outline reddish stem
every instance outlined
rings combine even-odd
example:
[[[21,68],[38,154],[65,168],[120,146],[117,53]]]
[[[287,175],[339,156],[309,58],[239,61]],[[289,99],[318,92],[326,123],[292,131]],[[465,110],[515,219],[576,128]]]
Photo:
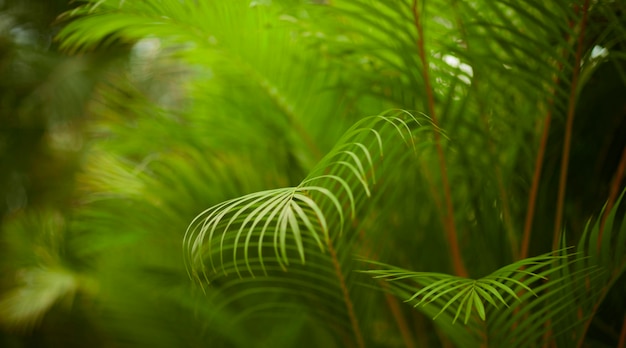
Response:
[[[565,197],[567,182],[567,177],[572,135],[573,122],[576,105],[576,94],[580,72],[580,65],[582,58],[584,37],[587,21],[589,4],[589,0],[585,0],[582,10],[583,12],[579,31],[577,49],[574,64],[568,107],[565,134],[560,172],[559,187],[558,193],[556,219],[553,237],[552,249],[557,250],[561,234]]]
[[[354,310],[354,306],[352,301],[350,297],[349,291],[346,285],[345,278],[341,269],[341,266],[331,240],[327,240],[327,244],[337,278],[338,278],[340,287],[343,295],[346,308],[351,324],[358,348],[364,348],[365,346],[364,340],[361,332],[357,317]]]
[[[539,149],[535,163],[535,168],[528,202],[527,211],[524,227],[521,250],[519,256],[520,260],[527,257],[535,209],[537,194],[540,180],[544,157],[546,150],[547,142],[550,126],[552,116],[550,110],[545,118]]]
[[[612,181],[609,197],[607,203],[601,222],[597,243],[597,251],[599,252],[601,245],[605,222],[616,200],[620,190],[622,180],[624,176],[626,169],[626,146],[623,150],[621,158],[617,169]]]
[[[454,220],[454,212],[444,153],[441,143],[441,137],[439,133],[435,132],[435,140],[441,173],[445,199],[446,210],[444,216],[444,224],[446,232],[446,236],[452,259],[455,274],[462,277],[467,277],[468,274],[463,261],[459,246],[457,232]],[[417,4],[417,0],[414,0],[412,6],[414,22],[417,32],[417,46],[419,55],[423,68],[423,75],[427,97],[429,114],[435,127],[439,127],[439,123],[436,115],[434,95],[433,89],[430,80],[428,62],[423,37],[423,29]]]
[[[626,315],[625,313],[623,320],[621,331],[617,348],[626,348]]]
[[[410,348],[416,347],[411,331],[405,318],[402,313],[401,309],[398,302],[399,302],[397,298],[386,292],[385,293],[385,298],[398,327],[402,336],[404,343],[405,347]],[[386,289],[390,286],[385,282],[381,282],[381,288]]]

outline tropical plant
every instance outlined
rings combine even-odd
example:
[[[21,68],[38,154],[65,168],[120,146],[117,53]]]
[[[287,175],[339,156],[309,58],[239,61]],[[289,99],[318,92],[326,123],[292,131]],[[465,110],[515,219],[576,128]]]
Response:
[[[59,18],[66,24],[58,36],[60,50],[74,56],[132,46],[121,67],[108,69],[91,94],[82,156],[71,209],[24,209],[5,218],[1,229],[6,251],[2,264],[8,275],[0,302],[1,321],[10,332],[25,332],[6,341],[13,344],[32,341],[40,345],[165,346],[350,346],[567,347],[626,345],[626,276],[626,222],[622,200],[626,162],[626,22],[624,1],[470,1],[442,0],[266,1],[88,0]]]

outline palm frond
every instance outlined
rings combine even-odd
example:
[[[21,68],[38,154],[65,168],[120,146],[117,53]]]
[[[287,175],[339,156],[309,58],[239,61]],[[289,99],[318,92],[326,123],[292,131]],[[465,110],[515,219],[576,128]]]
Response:
[[[364,119],[351,128],[332,150],[299,186],[291,188],[282,188],[250,194],[212,207],[196,217],[187,230],[183,245],[188,267],[193,274],[205,272],[204,258],[209,257],[212,272],[217,271],[213,258],[216,252],[219,256],[219,268],[225,272],[225,250],[231,250],[235,273],[241,275],[236,261],[241,253],[249,272],[253,274],[250,255],[254,252],[262,269],[265,269],[263,249],[269,246],[274,249],[274,258],[282,268],[289,264],[288,244],[292,244],[300,261],[305,263],[305,243],[314,244],[322,251],[329,246],[332,240],[342,235],[346,223],[355,217],[365,198],[371,196],[372,187],[376,182],[376,169],[380,161],[393,161],[398,156],[403,157],[406,151],[414,152],[418,147],[431,143],[427,135],[424,139],[416,138],[418,132],[423,134],[432,128],[421,125],[429,121],[419,119],[406,112],[398,112]],[[401,147],[391,141],[397,137],[400,141]]]
[[[433,318],[440,328],[459,340],[458,344],[469,344],[469,338],[477,347],[486,336],[492,344],[521,347],[531,344],[541,345],[548,329],[551,337],[565,346],[581,344],[584,334],[606,295],[625,270],[624,247],[624,223],[614,227],[614,220],[620,210],[622,195],[614,207],[605,215],[606,219],[598,219],[593,225],[589,225],[575,253],[568,253],[563,249],[557,253],[551,253],[518,261],[479,279],[471,279],[438,273],[409,271],[377,262],[367,261],[381,269],[362,271],[391,283],[391,292]],[[468,336],[458,336],[459,328],[452,325],[460,317],[465,324]],[[599,234],[604,227],[606,234]],[[486,323],[480,324],[478,318]]]
[[[462,311],[465,311],[464,323],[467,324],[474,309],[482,320],[486,320],[484,302],[491,304],[496,308],[501,304],[509,307],[503,296],[520,300],[515,293],[528,291],[534,294],[529,285],[538,280],[545,278],[528,270],[524,270],[523,266],[533,265],[543,267],[552,262],[553,258],[545,256],[530,259],[503,267],[489,275],[476,280],[439,273],[423,272],[413,272],[397,269],[390,269],[363,271],[364,273],[373,274],[375,278],[380,278],[390,281],[410,280],[422,287],[404,302],[413,302],[415,307],[424,306],[436,301],[441,297],[449,301],[440,302],[444,305],[433,319],[435,319],[450,307],[451,312],[455,314],[453,322],[457,320]],[[528,283],[520,282],[514,277],[515,272],[529,277]],[[379,266],[384,266],[384,264],[373,263]],[[462,306],[467,302],[467,307]],[[461,304],[456,304],[457,300]]]
[[[138,43],[152,39],[160,48],[161,54],[176,58],[177,62],[186,64],[183,69],[187,71],[182,83],[189,108],[185,115],[208,129],[219,128],[232,123],[232,133],[227,131],[215,132],[213,146],[240,148],[243,139],[249,139],[250,146],[257,145],[269,138],[285,139],[294,157],[307,169],[320,159],[324,148],[330,148],[345,128],[322,129],[314,120],[340,115],[338,95],[323,91],[334,80],[334,74],[325,60],[316,59],[296,46],[307,42],[305,37],[296,35],[292,24],[278,15],[273,7],[259,6],[252,9],[247,1],[235,1],[230,4],[165,2],[156,4],[146,4],[141,2],[91,1],[66,15],[72,20],[59,35],[66,50],[86,50],[118,39]],[[332,119],[338,126],[342,123],[347,127],[354,121],[348,118],[346,123],[341,116]],[[99,26],[97,31],[85,30],[93,25]],[[253,130],[243,137],[241,132],[247,129]],[[267,131],[266,137],[261,137],[260,130]],[[307,79],[307,84],[297,83]],[[311,71],[319,72],[312,77]]]
[[[563,297],[561,291],[571,287],[570,278],[562,277],[563,270],[571,266],[566,260],[576,254],[568,254],[564,253],[560,255],[547,254],[522,260],[503,267],[484,277],[471,279],[440,273],[410,271],[375,262],[369,262],[382,269],[362,271],[375,277],[392,283],[390,291],[420,311],[432,317],[438,326],[461,344],[468,346],[478,346],[489,336],[489,342],[501,345],[523,346],[541,339],[542,332],[541,327],[548,320],[558,321],[571,307],[571,298]],[[581,269],[579,273],[596,278],[599,267]],[[460,317],[465,325],[466,336],[458,335],[462,328],[453,325]]]
[[[561,296],[568,298],[571,302],[569,319],[559,326],[564,331],[569,333],[562,338],[560,343],[567,345],[581,345],[592,321],[596,315],[600,306],[617,281],[626,272],[626,224],[623,212],[622,200],[626,191],[624,191],[609,211],[606,205],[594,222],[590,219],[577,246],[577,256],[571,267],[563,276],[570,279],[571,284],[561,292]],[[597,274],[586,274],[584,270],[593,267],[602,271]]]

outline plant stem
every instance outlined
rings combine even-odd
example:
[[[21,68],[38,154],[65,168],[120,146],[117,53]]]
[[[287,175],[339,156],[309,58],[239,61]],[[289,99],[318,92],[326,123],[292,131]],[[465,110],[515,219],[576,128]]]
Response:
[[[576,107],[576,95],[580,70],[580,65],[582,58],[584,37],[587,20],[589,4],[589,0],[585,0],[582,10],[582,15],[578,37],[576,54],[573,67],[572,78],[568,107],[565,134],[560,172],[559,187],[558,193],[556,218],[553,239],[552,249],[556,250],[558,246],[561,233],[567,178],[572,132],[574,115]]]
[[[579,348],[583,347],[584,342],[584,338],[585,338],[590,326],[592,321],[598,310],[603,301],[608,293],[609,290],[614,283],[617,278],[613,277],[606,283],[609,285],[604,286],[601,290],[598,297],[596,302],[594,304],[592,309],[587,316],[587,318],[584,323],[580,331],[580,335],[576,347]],[[587,289],[588,293],[589,291],[588,287]]]
[[[354,311],[354,307],[350,297],[349,291],[346,285],[345,278],[341,269],[341,266],[331,240],[327,240],[327,243],[336,275],[339,281],[340,286],[346,307],[347,313],[350,320],[358,348],[364,348],[365,346],[364,341],[359,325],[357,317]]]
[[[398,298],[389,293],[389,286],[388,282],[379,279],[378,283],[383,291],[388,307],[398,327],[403,339],[405,347],[410,348],[416,347],[412,334],[406,319],[400,307]],[[377,261],[379,260],[377,253],[372,251],[372,249],[365,240],[365,235],[362,229],[359,232],[359,237],[363,245],[363,254],[366,259]]]
[[[460,250],[456,228],[454,220],[454,210],[443,149],[441,142],[441,137],[439,132],[434,132],[436,146],[442,178],[446,208],[444,216],[444,224],[446,232],[446,237],[452,258],[452,261],[455,274],[462,277],[468,276]],[[430,82],[428,63],[423,37],[423,29],[417,4],[417,0],[414,0],[412,6],[415,27],[417,31],[417,40],[416,44],[423,69],[423,75],[428,104],[428,110],[433,123],[436,127],[440,127],[436,114],[433,88]]]
[[[605,210],[601,221],[600,228],[598,236],[597,245],[597,251],[599,252],[601,245],[602,238],[604,230],[605,221],[613,207],[614,204],[620,190],[622,180],[624,176],[624,172],[626,171],[626,146],[623,150],[621,158],[617,169],[612,181],[609,196]]]
[[[398,327],[402,336],[404,343],[405,347],[412,348],[416,347],[415,343],[412,336],[407,322],[402,314],[397,298],[386,292],[385,293],[385,298],[389,308],[390,309]],[[381,281],[381,287],[386,290],[388,287],[388,283]]]
[[[504,227],[510,242],[511,254],[514,260],[519,260],[519,241],[515,233],[512,220],[508,197],[505,186],[501,168],[497,159],[497,151],[496,146],[492,132],[489,128],[489,119],[485,116],[489,113],[486,110],[484,101],[480,97],[477,101],[480,116],[486,137],[489,154],[495,166],[495,173],[500,199],[502,206],[502,211]],[[465,45],[466,52],[469,52],[471,46],[467,34],[463,20],[460,18],[457,10],[459,0],[454,0],[451,5],[455,12],[455,19]],[[476,91],[479,96],[481,81],[479,72],[474,72],[472,79],[471,88]]]
[[[626,315],[625,313],[623,320],[621,331],[617,348],[625,348],[626,346]]]
[[[528,250],[530,241],[532,226],[536,205],[536,199],[540,181],[544,158],[547,147],[547,142],[549,135],[550,126],[552,118],[552,109],[554,105],[554,98],[557,88],[561,81],[557,73],[553,78],[553,87],[548,95],[552,96],[548,100],[548,110],[546,115],[538,152],[535,164],[535,168],[529,196],[522,241],[522,245],[519,257],[522,259],[528,257]],[[563,62],[557,62],[557,71],[560,73],[563,69]],[[562,60],[566,60],[568,56],[569,50],[564,48]],[[570,42],[570,35],[566,34],[565,42]],[[572,30],[573,26],[573,22],[569,21],[568,25]]]
[[[547,143],[552,115],[550,110],[544,120],[544,124],[537,157],[535,163],[535,168],[529,196],[523,234],[521,250],[518,258],[523,259],[527,257],[535,209],[536,204],[536,200],[541,174]]]

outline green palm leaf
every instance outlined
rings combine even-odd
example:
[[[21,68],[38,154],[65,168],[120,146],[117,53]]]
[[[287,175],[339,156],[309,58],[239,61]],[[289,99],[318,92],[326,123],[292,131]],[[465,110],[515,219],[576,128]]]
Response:
[[[538,257],[530,258],[508,265],[484,277],[477,279],[470,279],[445,274],[428,272],[413,272],[394,268],[378,270],[363,271],[363,272],[388,281],[409,281],[419,288],[412,296],[405,300],[417,308],[422,306],[431,305],[437,306],[439,311],[433,319],[448,311],[454,314],[453,323],[463,314],[463,322],[467,324],[474,313],[481,319],[486,320],[485,304],[489,304],[498,309],[500,304],[508,307],[512,306],[511,299],[519,301],[518,293],[528,292],[536,296],[531,287],[538,282],[557,270],[553,269],[543,270],[561,257],[544,255]],[[384,264],[374,263],[378,266],[385,266]]]
[[[403,157],[406,151],[415,152],[418,144],[424,145],[430,143],[427,136],[423,139],[416,138],[418,133],[425,134],[430,128],[422,125],[427,119],[420,121],[407,112],[397,112],[364,119],[349,130],[337,145],[299,186],[292,188],[283,188],[255,193],[222,203],[208,209],[194,219],[187,231],[184,241],[184,251],[187,256],[187,265],[193,275],[207,271],[203,259],[209,258],[210,270],[228,272],[226,257],[234,263],[234,271],[241,276],[236,260],[241,255],[250,274],[254,274],[252,264],[252,253],[265,274],[264,250],[267,246],[274,250],[273,258],[283,269],[295,255],[304,264],[307,243],[315,245],[322,251],[330,245],[332,240],[341,237],[348,219],[354,219],[365,202],[363,198],[371,196],[372,187],[376,183],[375,172],[381,161],[393,161],[396,156]],[[296,249],[294,254],[289,253],[288,243]],[[214,260],[214,254],[219,254],[219,267]],[[232,259],[225,254],[226,250],[232,250]],[[401,147],[392,141],[399,137]]]
[[[557,256],[548,254],[517,261],[479,279],[469,279],[446,274],[427,272],[414,272],[379,263],[371,263],[384,269],[362,271],[376,278],[391,282],[391,291],[417,309],[433,317],[436,323],[460,345],[469,346],[479,346],[485,337],[489,337],[489,342],[500,345],[523,346],[541,339],[546,321],[551,319],[556,322],[570,310],[572,298],[562,296],[562,290],[571,289],[571,278],[561,276],[564,270],[572,265],[567,260],[575,255],[563,253]],[[597,278],[599,267],[582,269],[579,274]],[[460,327],[452,325],[460,318],[464,321],[467,336],[459,335]],[[555,337],[564,332],[555,332]]]

